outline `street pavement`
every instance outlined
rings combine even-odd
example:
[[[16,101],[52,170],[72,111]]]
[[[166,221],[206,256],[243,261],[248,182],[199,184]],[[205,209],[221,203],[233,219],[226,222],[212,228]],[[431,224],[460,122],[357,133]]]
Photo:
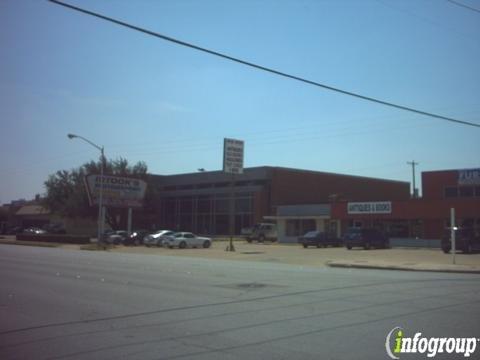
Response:
[[[409,337],[420,331],[424,337],[480,337],[480,276],[473,274],[455,274],[314,267],[265,261],[261,262],[114,252],[79,251],[57,248],[43,248],[0,245],[0,359],[368,359],[388,359],[385,343],[387,334],[399,325]],[[426,354],[402,354],[401,359],[428,359]],[[435,359],[465,358],[461,355],[440,354]],[[480,344],[470,359],[480,359]]]

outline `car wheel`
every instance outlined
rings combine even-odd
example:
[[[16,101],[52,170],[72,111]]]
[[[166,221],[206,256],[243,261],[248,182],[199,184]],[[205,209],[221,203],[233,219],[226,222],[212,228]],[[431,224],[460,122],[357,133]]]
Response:
[[[370,243],[366,242],[364,245],[364,249],[367,250],[371,249],[370,248]]]
[[[180,242],[179,247],[181,249],[185,249],[187,244],[185,243],[187,242],[184,241]]]
[[[450,252],[452,250],[449,248],[445,247],[441,249],[443,250],[442,251],[446,254]]]
[[[252,239],[247,239],[248,244],[249,243],[252,243]]]
[[[203,246],[203,248],[209,248],[211,246],[211,242],[209,241],[204,241]]]
[[[349,251],[350,250],[352,249],[352,245],[348,244],[347,243],[346,247]]]
[[[303,248],[307,248],[309,246],[306,244],[302,244]]]

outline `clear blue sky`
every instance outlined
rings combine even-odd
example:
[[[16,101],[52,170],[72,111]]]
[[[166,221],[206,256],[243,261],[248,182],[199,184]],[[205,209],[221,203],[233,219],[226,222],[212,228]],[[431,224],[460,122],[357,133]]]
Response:
[[[126,157],[131,163],[141,160],[146,162],[152,174],[194,173],[199,167],[215,171],[221,168],[223,137],[245,139],[245,166],[281,166],[410,181],[411,169],[405,162],[414,159],[419,162],[418,171],[480,167],[480,128],[461,126],[380,106],[265,73],[151,37],[42,1],[2,0],[0,4],[0,154],[0,204],[19,198],[31,198],[44,192],[43,182],[56,170],[73,168],[98,157],[97,151],[81,141],[67,139],[67,132],[80,134],[105,147],[108,158]],[[158,32],[302,77],[369,96],[480,124],[480,14],[445,1],[275,1],[85,1],[69,0],[73,4]],[[479,0],[458,0],[470,6],[480,8]]]

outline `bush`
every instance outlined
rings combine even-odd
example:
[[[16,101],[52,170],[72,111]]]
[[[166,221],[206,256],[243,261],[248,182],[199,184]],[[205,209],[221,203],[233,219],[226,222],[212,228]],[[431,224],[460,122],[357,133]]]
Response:
[[[90,237],[86,236],[77,235],[55,234],[16,234],[16,240],[27,241],[47,242],[54,243],[77,244],[90,244]]]

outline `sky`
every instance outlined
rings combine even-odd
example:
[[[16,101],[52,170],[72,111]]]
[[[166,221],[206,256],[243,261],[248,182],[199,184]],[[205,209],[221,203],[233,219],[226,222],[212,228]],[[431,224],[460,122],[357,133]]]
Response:
[[[456,124],[390,108],[263,72],[115,25],[65,8],[47,1],[1,0],[0,11],[0,204],[21,198],[30,199],[45,192],[44,181],[57,170],[72,169],[100,156],[97,149],[78,139],[68,140],[67,133],[78,134],[105,148],[108,159],[126,158],[131,164],[144,160],[152,174],[172,174],[196,172],[198,168],[217,171],[222,168],[223,139],[227,137],[245,140],[245,166],[280,166],[406,181],[411,181],[411,168],[406,161],[417,161],[417,180],[423,171],[480,167],[480,128]],[[216,1],[207,0],[117,1],[68,0],[68,3],[172,37],[284,72],[345,90],[426,111],[480,124],[480,13],[445,0],[401,1],[383,0],[319,1],[246,0]],[[466,5],[480,10],[479,0],[459,0]]]

